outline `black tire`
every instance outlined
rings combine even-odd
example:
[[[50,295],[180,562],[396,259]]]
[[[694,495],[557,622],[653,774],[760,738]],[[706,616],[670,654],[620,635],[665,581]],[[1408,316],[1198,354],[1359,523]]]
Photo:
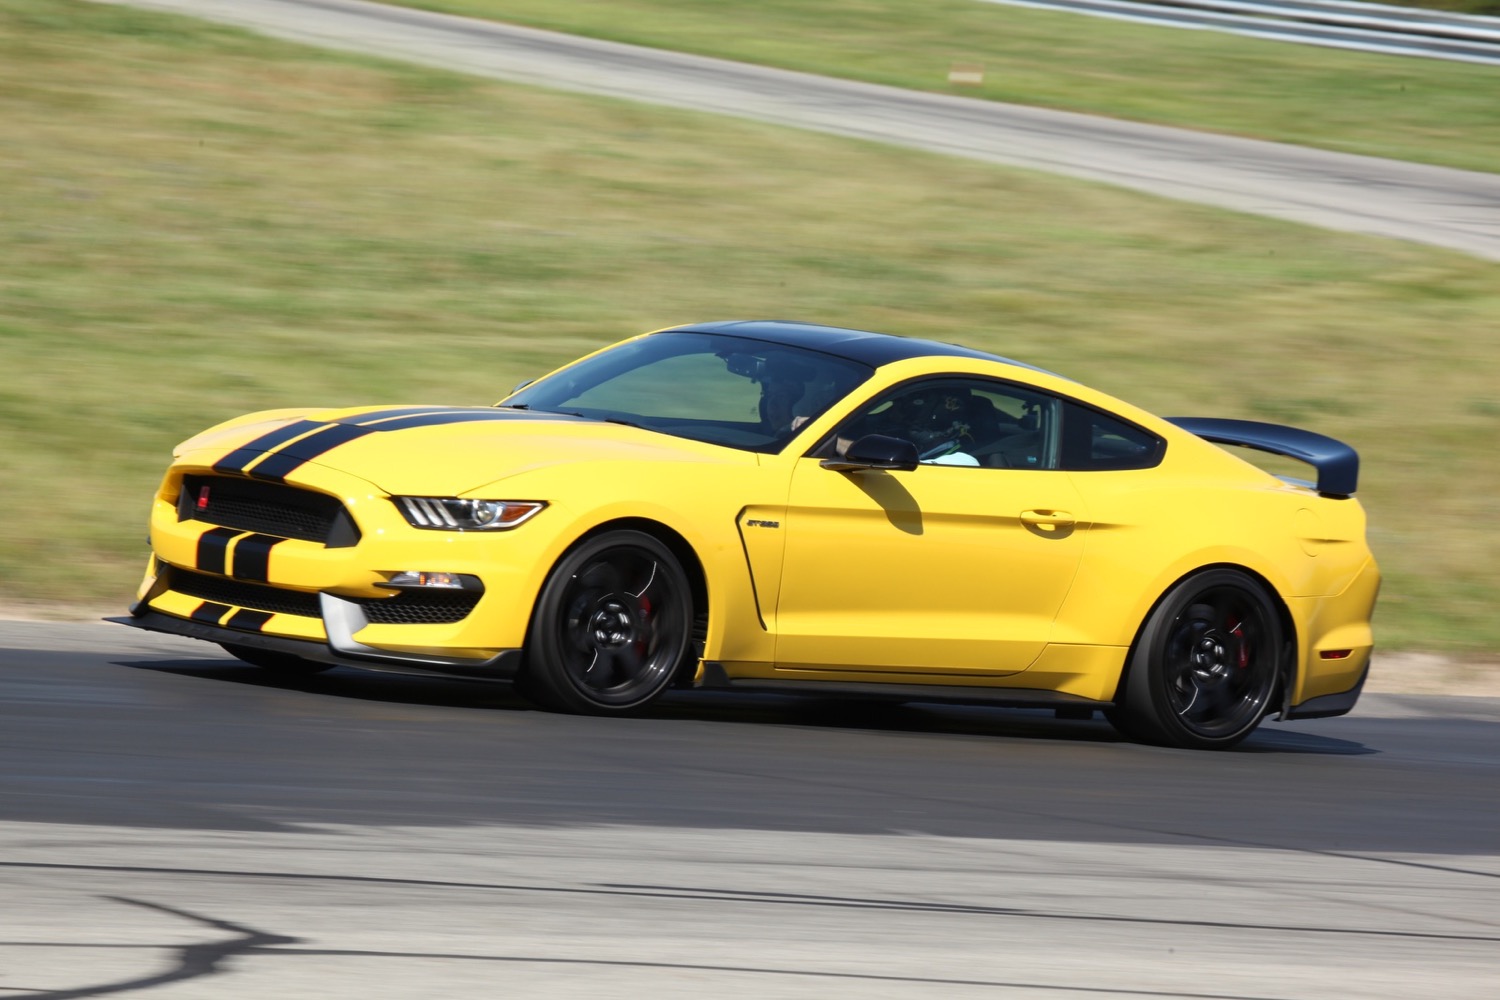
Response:
[[[689,581],[672,551],[652,535],[636,531],[613,531],[590,538],[561,558],[544,585],[534,613],[526,648],[526,660],[520,691],[540,705],[558,711],[598,715],[623,714],[645,708],[668,688],[688,654],[693,624],[693,609]]]
[[[1184,579],[1169,590],[1145,622],[1130,661],[1121,703],[1105,715],[1127,737],[1154,744],[1193,749],[1225,749],[1239,743],[1254,730],[1271,706],[1281,678],[1284,646],[1281,623],[1271,596],[1260,582],[1240,571],[1226,568],[1205,571]]]
[[[227,652],[239,659],[278,676],[289,678],[308,676],[332,669],[334,664],[310,660],[290,654],[243,645],[224,643],[220,646]]]

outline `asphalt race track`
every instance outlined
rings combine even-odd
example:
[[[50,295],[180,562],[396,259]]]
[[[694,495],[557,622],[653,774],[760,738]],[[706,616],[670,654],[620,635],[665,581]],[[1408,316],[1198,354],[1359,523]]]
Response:
[[[1433,244],[1500,261],[1500,175],[1399,162],[986,101],[896,89],[617,44],[355,0],[105,0],[215,19],[306,44],[362,52],[519,82],[729,115],[1039,170],[1165,196],[1334,229]]]
[[[155,998],[440,997],[1102,997],[1327,998],[1493,997],[1500,951],[1500,699],[1369,696],[1353,717],[1265,727],[1238,751],[1214,755],[1124,744],[1101,722],[1062,721],[1025,711],[680,694],[646,719],[598,720],[539,713],[501,687],[339,670],[296,684],[275,683],[210,646],[106,626],[1,624],[0,743],[0,996],[51,999],[128,994]]]

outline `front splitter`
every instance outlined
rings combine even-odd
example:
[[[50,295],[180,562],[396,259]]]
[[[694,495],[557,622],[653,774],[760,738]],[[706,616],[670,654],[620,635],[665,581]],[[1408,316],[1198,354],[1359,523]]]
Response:
[[[103,620],[149,631],[181,636],[219,644],[239,645],[281,653],[317,662],[383,672],[501,681],[513,680],[521,664],[521,649],[507,649],[488,659],[472,659],[426,656],[379,651],[347,653],[337,651],[322,643],[230,629],[211,624],[183,619],[147,609],[134,616],[109,617]]]

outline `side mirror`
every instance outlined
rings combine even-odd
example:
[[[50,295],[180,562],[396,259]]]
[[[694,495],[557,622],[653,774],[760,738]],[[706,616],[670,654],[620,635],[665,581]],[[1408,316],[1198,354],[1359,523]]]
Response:
[[[842,472],[867,470],[912,471],[918,467],[919,454],[915,443],[904,439],[880,434],[871,434],[857,439],[846,450],[843,456],[823,460],[820,464],[822,468]]]

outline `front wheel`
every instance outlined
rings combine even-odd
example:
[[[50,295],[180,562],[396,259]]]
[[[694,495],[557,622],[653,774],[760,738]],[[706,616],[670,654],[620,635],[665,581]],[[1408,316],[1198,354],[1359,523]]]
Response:
[[[674,554],[657,538],[639,531],[613,531],[590,538],[563,557],[548,578],[536,606],[527,644],[523,689],[528,696],[549,709],[588,714],[620,714],[645,707],[667,689],[688,652],[694,615],[688,580]]]
[[[1146,620],[1130,662],[1122,703],[1106,715],[1126,736],[1146,742],[1183,748],[1221,749],[1233,746],[1251,734],[1268,710],[1282,674],[1282,628],[1271,598],[1263,585],[1240,570],[1223,569],[1201,572],[1176,584]]]

